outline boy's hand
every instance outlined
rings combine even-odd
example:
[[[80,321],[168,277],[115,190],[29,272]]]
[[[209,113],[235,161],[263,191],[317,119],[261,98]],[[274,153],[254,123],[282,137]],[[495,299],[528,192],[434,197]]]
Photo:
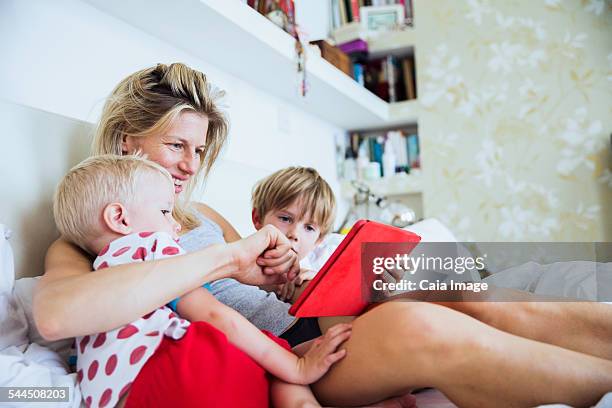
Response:
[[[310,349],[298,361],[299,384],[310,384],[315,382],[323,376],[329,370],[330,366],[343,358],[346,354],[346,349],[336,351],[339,346],[350,337],[352,328],[351,324],[343,323],[331,327],[324,335],[314,340]]]
[[[294,281],[289,281],[283,284],[277,285],[274,291],[279,299],[286,302],[293,298],[294,293],[295,293],[297,285],[295,284],[296,280],[292,280]]]
[[[312,280],[316,275],[317,271],[311,270],[302,269],[298,275],[294,280],[286,282],[287,283],[277,285],[274,291],[281,301],[286,301],[292,300],[294,296],[298,287],[301,287],[304,282]]]
[[[318,271],[305,269],[302,269],[297,276],[294,281],[296,285],[297,286],[301,286],[305,281],[309,281],[313,279],[316,275]]]

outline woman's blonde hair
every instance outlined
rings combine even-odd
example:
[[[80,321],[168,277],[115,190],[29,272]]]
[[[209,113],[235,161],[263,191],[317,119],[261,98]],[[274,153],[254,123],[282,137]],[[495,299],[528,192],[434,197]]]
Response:
[[[307,217],[317,223],[323,236],[331,231],[335,217],[336,204],[335,197],[331,188],[315,169],[308,167],[289,167],[280,170],[261,180],[254,187],[252,193],[252,207],[262,221],[270,211],[284,209],[297,202],[301,205],[300,214],[295,215],[300,219]]]
[[[58,185],[54,195],[53,210],[56,226],[64,238],[82,248],[88,252],[92,252],[91,243],[101,232],[101,215],[105,207],[110,203],[117,202],[126,205],[134,202],[138,196],[139,187],[142,183],[142,178],[147,174],[158,174],[167,180],[167,187],[169,191],[173,191],[173,185],[171,176],[168,171],[155,162],[133,155],[120,156],[116,155],[100,155],[90,157],[73,167],[64,177]]]
[[[112,154],[123,155],[122,142],[125,136],[144,137],[165,132],[184,110],[188,110],[207,116],[209,123],[204,150],[201,156],[201,164],[195,176],[190,180],[181,199],[177,201],[173,215],[185,230],[191,229],[199,225],[199,221],[191,211],[186,209],[195,186],[206,178],[220,151],[227,137],[228,123],[225,115],[217,105],[218,100],[223,96],[224,92],[213,88],[204,74],[181,63],[174,63],[169,65],[161,64],[134,73],[120,82],[112,92],[104,106],[101,118],[93,142],[93,155]]]

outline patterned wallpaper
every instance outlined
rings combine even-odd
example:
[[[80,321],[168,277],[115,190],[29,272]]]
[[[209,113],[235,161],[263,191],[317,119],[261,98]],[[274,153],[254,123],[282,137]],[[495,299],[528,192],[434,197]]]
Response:
[[[459,239],[482,241],[612,241],[612,184],[610,138],[612,130],[612,2],[603,0],[416,0],[415,7],[417,42],[416,58],[419,99],[422,111],[419,121],[425,182],[424,202],[427,216],[439,218],[453,230]]]

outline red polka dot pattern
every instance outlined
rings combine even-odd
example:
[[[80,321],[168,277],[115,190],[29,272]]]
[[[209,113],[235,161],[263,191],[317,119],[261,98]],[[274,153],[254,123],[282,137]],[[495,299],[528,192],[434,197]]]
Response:
[[[83,337],[80,342],[79,346],[81,354],[82,353],[84,353],[85,348],[88,343],[90,339],[90,336],[88,335],[84,337]]]
[[[145,238],[150,236],[155,232],[140,232],[138,235],[143,238]]]
[[[139,331],[138,328],[131,324],[128,324],[118,332],[117,337],[119,339],[123,339],[128,338],[135,334]]]
[[[102,262],[98,267],[97,270],[104,269],[109,267],[108,263],[106,261]]]
[[[119,398],[120,398],[128,391],[132,384],[132,382],[130,382],[124,386],[121,390],[119,394]]]
[[[114,355],[110,356],[105,366],[105,371],[106,375],[111,376],[114,371],[117,365],[118,359],[116,354],[112,354]]]
[[[157,240],[155,240],[151,248],[151,252],[154,253],[156,252],[157,246]]]
[[[110,400],[112,395],[112,390],[110,389],[106,389],[103,393],[100,399],[99,403],[99,407],[102,408],[106,407]]]
[[[108,252],[110,245],[110,243],[108,244],[102,249],[98,255],[98,256],[102,256],[106,254]]]
[[[112,254],[113,257],[117,257],[129,251],[131,248],[130,246],[126,246],[119,249]]]
[[[88,370],[87,377],[90,381],[96,376],[99,365],[98,361],[96,360],[94,360],[91,364]]]
[[[159,331],[155,330],[157,331],[152,331],[148,333],[144,334],[147,336],[154,337],[159,335]]]
[[[147,347],[143,345],[144,346],[140,346],[133,350],[130,356],[129,362],[133,365],[139,362],[145,354]]]
[[[83,377],[83,370],[81,369],[77,371],[77,382],[80,383],[82,381]]]
[[[179,253],[179,249],[178,247],[170,246],[169,247],[165,247],[162,251],[162,254],[165,255],[175,255]]]
[[[103,345],[106,340],[106,333],[100,333],[96,338],[93,344],[92,345],[93,348],[97,348]]]
[[[144,261],[147,255],[147,252],[145,248],[143,247],[138,247],[132,256],[132,259],[135,260],[140,260]]]
[[[92,397],[90,396],[88,396],[85,401],[85,403],[88,408],[91,407],[92,401]]]

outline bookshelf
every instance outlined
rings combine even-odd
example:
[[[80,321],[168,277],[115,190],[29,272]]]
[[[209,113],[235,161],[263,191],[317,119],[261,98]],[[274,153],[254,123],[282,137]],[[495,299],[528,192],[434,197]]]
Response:
[[[342,197],[350,201],[357,191],[349,180],[356,178],[365,183],[373,194],[406,204],[413,209],[419,219],[424,218],[423,199],[423,171],[420,160],[420,147],[416,148],[416,163],[409,158],[407,167],[404,156],[400,162],[398,153],[416,140],[419,147],[419,116],[417,100],[417,88],[416,49],[418,33],[412,24],[395,30],[378,32],[364,30],[362,23],[349,20],[332,30],[332,37],[340,47],[351,51],[358,48],[352,45],[367,41],[367,54],[361,54],[357,51],[353,57],[353,61],[364,66],[374,78],[380,76],[379,80],[370,82],[369,88],[383,97],[392,100],[396,98],[399,102],[389,103],[389,116],[384,125],[376,128],[361,128],[355,124],[348,130],[347,143],[340,148],[346,149],[345,160],[342,164],[342,174],[345,179],[341,184]],[[366,157],[371,161],[365,176],[358,171],[353,171],[353,160],[357,162],[356,167],[361,169],[357,155],[357,145],[368,144]],[[396,160],[396,173],[389,177],[375,177],[377,167],[373,167],[372,162],[377,162],[383,176],[386,171],[382,168],[391,165]],[[390,146],[395,155],[385,166],[383,153]],[[398,131],[406,142],[398,143]],[[409,147],[408,156],[413,156],[413,149]],[[414,17],[412,0],[410,18]],[[395,71],[392,78],[389,73],[391,68]],[[377,64],[387,65],[380,70]],[[410,168],[410,174],[405,174],[406,168]],[[398,1],[394,3],[405,5],[406,3]],[[388,94],[383,87],[389,86]],[[363,1],[369,5],[376,2]],[[399,73],[393,66],[399,67]],[[409,144],[407,139],[414,139]],[[391,141],[387,146],[385,140]],[[362,5],[361,0],[355,2]],[[398,90],[397,85],[404,88]]]
[[[326,121],[345,129],[364,129],[385,127],[392,123],[414,122],[419,114],[416,100],[406,101],[397,106],[386,102],[364,88],[311,50],[307,49],[307,69],[310,88],[307,96],[303,98],[298,94],[294,39],[243,2],[231,0],[134,0],[127,2],[120,0],[85,0],[89,4],[189,53],[213,64],[225,71]],[[389,38],[381,38],[378,46],[381,51],[393,41]]]
[[[411,174],[398,174],[388,178],[383,178],[376,180],[362,180],[369,188],[376,195],[394,198],[398,196],[409,195],[420,195],[422,192],[422,183],[421,175]],[[355,189],[349,181],[343,180],[341,184],[342,194],[343,198],[348,199],[352,198],[356,191]]]

